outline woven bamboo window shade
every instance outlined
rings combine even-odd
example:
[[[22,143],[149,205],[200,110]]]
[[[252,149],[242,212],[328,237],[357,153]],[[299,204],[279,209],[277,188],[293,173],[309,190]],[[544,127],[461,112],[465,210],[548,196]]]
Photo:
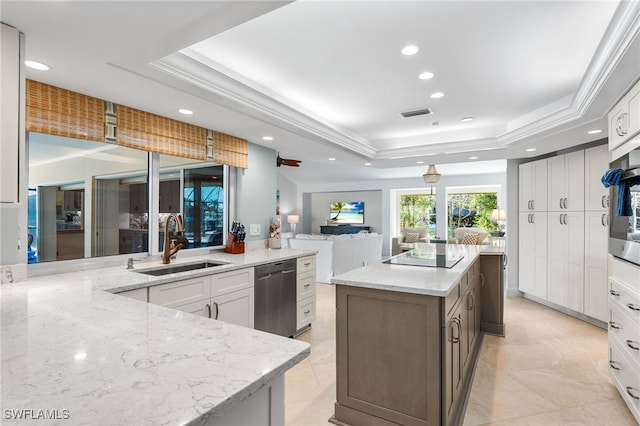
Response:
[[[27,80],[26,91],[26,130],[28,131],[80,139],[104,142],[105,109],[104,101],[84,95],[31,80]]]
[[[125,106],[116,105],[116,144],[130,148],[205,161],[209,161],[244,168],[248,167],[247,141],[239,138],[218,132],[209,132],[213,135],[208,142],[206,129]],[[27,79],[26,96],[26,129],[29,131],[101,142],[105,142],[105,101]]]

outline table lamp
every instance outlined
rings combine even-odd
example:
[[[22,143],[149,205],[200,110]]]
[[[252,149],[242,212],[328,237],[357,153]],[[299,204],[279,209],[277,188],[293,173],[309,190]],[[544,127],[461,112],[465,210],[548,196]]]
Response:
[[[491,236],[497,236],[501,237],[505,235],[504,228],[504,223],[507,219],[504,209],[497,208],[493,210],[490,218],[490,220],[498,222],[497,231],[491,232]]]
[[[291,232],[296,233],[296,227],[300,220],[300,219],[299,215],[288,215],[287,218],[287,223],[289,223]]]

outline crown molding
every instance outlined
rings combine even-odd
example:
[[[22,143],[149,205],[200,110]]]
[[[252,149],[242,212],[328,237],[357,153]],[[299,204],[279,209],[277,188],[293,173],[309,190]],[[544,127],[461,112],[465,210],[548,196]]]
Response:
[[[306,111],[301,107],[285,100],[279,99],[277,95],[269,92],[266,88],[257,87],[256,83],[242,82],[238,76],[232,76],[230,72],[224,72],[221,66],[213,67],[211,63],[194,52],[184,50],[153,62],[149,65],[166,74],[223,98],[233,102],[228,107],[260,119],[274,120],[294,128],[297,132],[301,131],[318,139],[340,146],[348,151],[372,158],[375,154],[375,149],[371,147],[366,139],[339,128]]]

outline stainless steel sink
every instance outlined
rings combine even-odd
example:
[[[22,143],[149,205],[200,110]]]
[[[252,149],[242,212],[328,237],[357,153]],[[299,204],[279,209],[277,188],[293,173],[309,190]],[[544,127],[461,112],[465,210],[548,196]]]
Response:
[[[211,268],[228,264],[228,262],[214,261],[205,261],[203,262],[191,263],[187,264],[171,265],[164,266],[160,267],[141,270],[136,270],[135,272],[156,276],[159,276],[176,273],[197,270]]]

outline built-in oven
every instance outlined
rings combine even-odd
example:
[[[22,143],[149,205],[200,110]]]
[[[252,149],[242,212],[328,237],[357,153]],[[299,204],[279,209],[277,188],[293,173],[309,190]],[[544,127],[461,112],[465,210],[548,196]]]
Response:
[[[610,208],[609,251],[612,255],[640,266],[640,149],[636,149],[610,164],[611,169],[623,169],[619,184],[610,186]]]

